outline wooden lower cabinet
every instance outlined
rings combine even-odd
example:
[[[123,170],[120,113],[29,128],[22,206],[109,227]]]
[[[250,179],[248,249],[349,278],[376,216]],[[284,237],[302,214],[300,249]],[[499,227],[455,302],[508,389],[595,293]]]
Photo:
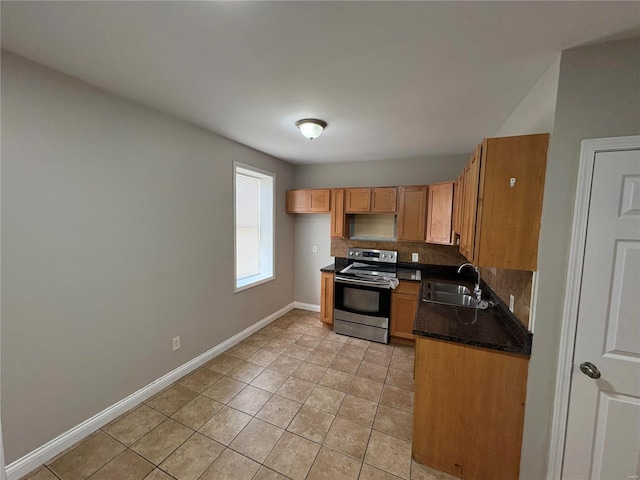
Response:
[[[416,337],[414,421],[412,451],[415,460],[432,468],[449,473],[466,480],[486,480],[517,479],[519,474],[528,364],[528,357],[421,337]]]
[[[320,320],[325,323],[332,325],[333,324],[334,302],[334,273],[328,272],[321,272],[321,288],[320,311]]]
[[[399,285],[392,291],[391,302],[390,336],[410,340],[414,340],[415,336],[412,334],[415,315],[418,303],[418,299],[420,287],[420,282],[401,281]]]

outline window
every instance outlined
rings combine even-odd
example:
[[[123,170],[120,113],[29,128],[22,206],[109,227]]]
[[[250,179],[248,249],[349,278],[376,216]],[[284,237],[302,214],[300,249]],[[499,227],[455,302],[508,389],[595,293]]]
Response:
[[[234,162],[235,226],[235,291],[242,290],[270,280],[274,278],[274,193],[275,175],[249,166]]]

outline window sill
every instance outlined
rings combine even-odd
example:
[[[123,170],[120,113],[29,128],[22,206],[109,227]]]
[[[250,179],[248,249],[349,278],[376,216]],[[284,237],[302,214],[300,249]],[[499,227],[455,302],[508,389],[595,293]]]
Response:
[[[234,293],[237,293],[266,283],[275,279],[275,275],[269,275],[267,276],[255,276],[244,279],[237,281]]]

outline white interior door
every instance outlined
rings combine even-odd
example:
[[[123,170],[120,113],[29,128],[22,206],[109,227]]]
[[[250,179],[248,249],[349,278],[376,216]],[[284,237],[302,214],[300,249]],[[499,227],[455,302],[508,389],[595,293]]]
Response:
[[[565,480],[607,479],[636,480],[640,474],[640,150],[596,152],[594,163],[578,312],[566,438],[562,475]],[[590,361],[592,375],[597,376],[596,369],[601,373],[600,378],[590,378],[588,366],[580,366]]]

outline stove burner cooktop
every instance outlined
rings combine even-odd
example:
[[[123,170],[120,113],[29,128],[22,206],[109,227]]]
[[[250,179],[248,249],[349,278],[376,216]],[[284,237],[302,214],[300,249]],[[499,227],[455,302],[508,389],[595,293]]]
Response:
[[[347,254],[347,258],[352,262],[340,271],[338,275],[373,279],[390,278],[397,278],[400,280],[408,280],[421,281],[421,271],[417,269],[398,267],[396,265],[398,256],[396,251],[374,250],[350,248]]]

